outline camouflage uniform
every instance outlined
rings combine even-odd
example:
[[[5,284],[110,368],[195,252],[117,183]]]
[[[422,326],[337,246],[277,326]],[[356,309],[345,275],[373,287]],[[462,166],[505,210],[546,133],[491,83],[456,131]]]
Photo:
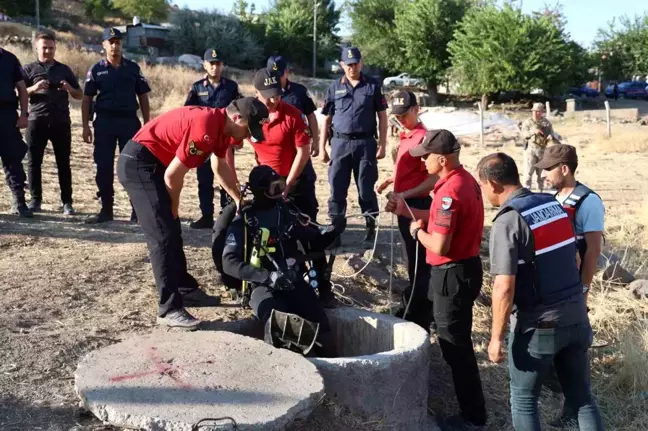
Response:
[[[545,117],[536,122],[533,118],[529,118],[522,123],[521,130],[521,135],[525,143],[524,160],[524,185],[529,189],[531,189],[533,173],[537,175],[537,183],[539,191],[543,191],[543,182],[541,178],[541,171],[533,166],[542,159],[547,146],[556,142],[553,129],[551,123]],[[537,128],[541,130],[542,134],[536,134]]]

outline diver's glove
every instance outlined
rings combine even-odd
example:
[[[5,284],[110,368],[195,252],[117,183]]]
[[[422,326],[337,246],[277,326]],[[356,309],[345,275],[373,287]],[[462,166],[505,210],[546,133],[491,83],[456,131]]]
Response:
[[[285,291],[289,291],[294,289],[294,286],[288,276],[279,271],[272,271],[269,278],[269,282],[270,287],[274,290]]]

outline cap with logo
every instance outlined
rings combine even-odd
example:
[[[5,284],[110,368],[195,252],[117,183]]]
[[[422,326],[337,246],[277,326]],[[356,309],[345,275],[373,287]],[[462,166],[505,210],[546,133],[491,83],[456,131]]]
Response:
[[[223,61],[222,57],[219,54],[217,50],[213,48],[210,48],[205,51],[204,56],[204,61],[211,62],[217,62],[215,61],[221,62]]]
[[[282,56],[272,56],[268,58],[267,65],[267,69],[276,72],[279,76],[283,75],[287,67],[287,63],[286,59]]]
[[[532,111],[540,111],[544,112],[545,108],[543,104],[541,103],[534,103],[532,109]]]
[[[282,94],[282,90],[280,80],[278,73],[270,69],[261,69],[255,73],[254,84],[255,89],[259,91],[264,98],[269,98],[279,96]]]
[[[347,47],[342,50],[341,59],[345,64],[354,64],[360,62],[361,56],[360,50],[356,47]]]
[[[245,97],[233,101],[232,104],[236,110],[240,113],[241,117],[247,121],[250,133],[255,142],[261,142],[265,140],[263,132],[263,124],[268,121],[269,113],[267,107],[259,100],[253,97]]]
[[[109,27],[111,28],[106,28],[103,30],[102,39],[104,41],[112,39],[122,39],[122,35],[121,31],[116,28]]]
[[[402,115],[408,112],[409,109],[414,106],[417,106],[417,101],[416,97],[412,92],[406,91],[399,91],[392,97],[391,102],[391,108],[390,115]]]
[[[575,147],[565,144],[559,144],[547,148],[544,153],[543,158],[533,166],[539,169],[548,169],[562,163],[578,163],[578,156]]]
[[[429,130],[420,144],[409,150],[410,155],[414,157],[421,157],[430,154],[444,155],[458,152],[461,147],[455,136],[450,131],[443,129]]]

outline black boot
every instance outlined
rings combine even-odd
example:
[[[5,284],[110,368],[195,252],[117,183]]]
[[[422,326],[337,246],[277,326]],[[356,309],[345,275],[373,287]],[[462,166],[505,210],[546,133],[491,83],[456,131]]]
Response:
[[[32,198],[28,206],[29,210],[33,212],[33,213],[40,212],[42,211],[41,206],[41,200]]]
[[[13,215],[18,215],[21,217],[27,218],[31,218],[34,216],[32,211],[28,208],[24,201],[22,203],[16,202],[14,201],[11,208],[10,213]]]
[[[376,226],[375,221],[372,217],[367,217],[366,220],[366,231],[364,239],[365,242],[372,242],[375,240],[376,230]]]
[[[213,215],[201,215],[203,216],[199,219],[190,223],[190,228],[195,229],[212,229],[214,224],[214,222]]]
[[[86,224],[94,224],[108,222],[114,220],[113,211],[112,205],[110,206],[103,206],[98,214],[89,216],[85,221]]]

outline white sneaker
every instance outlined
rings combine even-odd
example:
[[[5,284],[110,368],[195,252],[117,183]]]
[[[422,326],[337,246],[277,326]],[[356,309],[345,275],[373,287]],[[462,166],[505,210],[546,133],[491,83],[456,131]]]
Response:
[[[192,330],[197,330],[201,322],[201,321],[192,316],[186,309],[180,307],[180,309],[168,311],[165,316],[157,318],[157,323],[163,326],[181,328]]]

